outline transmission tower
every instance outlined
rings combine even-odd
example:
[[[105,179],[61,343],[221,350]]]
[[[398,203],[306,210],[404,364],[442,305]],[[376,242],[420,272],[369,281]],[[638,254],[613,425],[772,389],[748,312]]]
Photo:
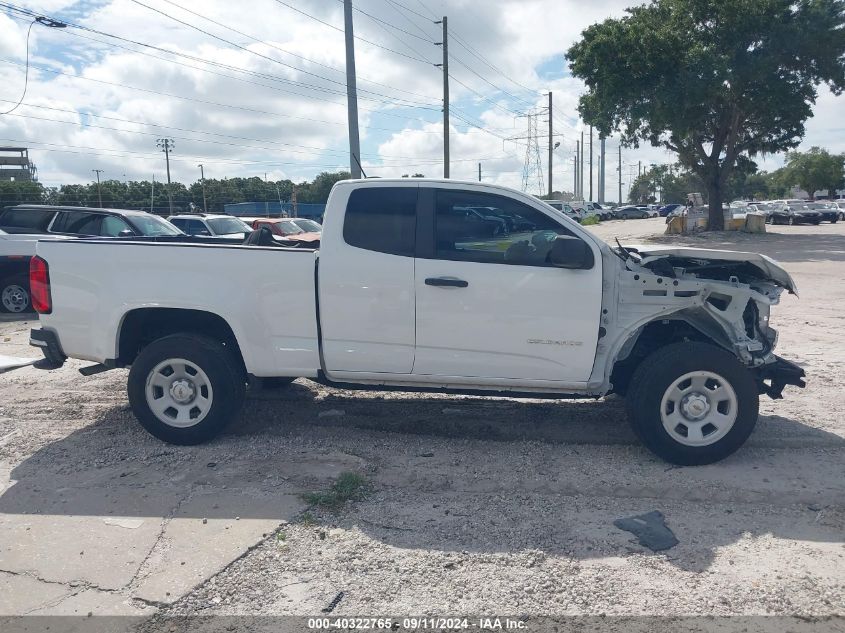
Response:
[[[527,119],[528,125],[527,135],[523,138],[526,142],[526,149],[522,183],[522,190],[527,193],[530,187],[537,186],[537,193],[542,196],[545,192],[543,170],[540,153],[539,132],[540,112],[530,112],[521,116]]]

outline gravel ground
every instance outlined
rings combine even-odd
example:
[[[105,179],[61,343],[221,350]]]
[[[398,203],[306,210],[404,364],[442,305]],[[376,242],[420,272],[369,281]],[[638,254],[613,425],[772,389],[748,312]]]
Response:
[[[0,376],[0,468],[11,474],[0,502],[0,519],[44,512],[72,519],[120,515],[175,517],[203,493],[219,501],[184,517],[201,534],[205,522],[226,521],[226,530],[250,519],[267,522],[246,546],[181,590],[153,600],[135,590],[158,557],[179,558],[181,545],[156,540],[131,580],[94,597],[95,613],[117,613],[126,608],[154,619],[184,615],[318,615],[343,591],[331,615],[478,614],[673,616],[800,616],[797,625],[845,612],[845,398],[839,386],[845,355],[841,338],[845,225],[773,227],[768,235],[720,234],[682,239],[696,246],[760,251],[781,261],[796,279],[802,297],[785,296],[773,313],[773,326],[780,330],[779,353],[805,367],[810,381],[807,390],[788,389],[784,401],[761,400],[761,421],[746,447],[720,464],[696,468],[674,468],[654,458],[638,444],[625,424],[622,402],[614,397],[596,401],[542,401],[332,390],[303,379],[284,389],[251,393],[241,419],[221,439],[202,447],[167,447],[140,430],[127,409],[124,370],[83,378],[75,362],[48,374],[29,367]],[[614,519],[659,509],[680,544],[656,554],[613,525]],[[47,493],[26,480],[44,476],[69,489],[87,490],[105,472],[110,499],[81,509],[56,502],[35,510],[25,505]],[[332,510],[310,507],[297,496],[306,491],[326,490],[341,471],[356,471],[366,479],[362,497]],[[664,242],[661,219],[607,223],[591,228],[605,239]],[[153,485],[184,485],[187,493],[173,509],[134,512],[132,502]],[[0,354],[31,356],[26,340],[30,322],[0,322]],[[0,532],[0,580],[20,576],[2,562],[18,544]],[[280,511],[280,493],[296,500],[290,511]],[[180,567],[162,566],[164,578]],[[190,556],[209,556],[201,547]]]

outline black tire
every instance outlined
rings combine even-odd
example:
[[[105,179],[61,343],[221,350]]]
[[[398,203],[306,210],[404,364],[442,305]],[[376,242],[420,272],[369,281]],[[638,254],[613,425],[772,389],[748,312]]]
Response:
[[[167,336],[157,340],[145,347],[132,364],[128,381],[128,396],[134,414],[143,427],[154,436],[168,443],[180,445],[195,445],[209,440],[219,434],[238,413],[244,401],[246,385],[246,378],[239,361],[232,349],[212,338],[194,334],[182,333]],[[147,398],[147,384],[153,377],[153,369],[170,359],[183,359],[197,366],[204,372],[210,383],[212,394],[209,407],[204,418],[191,426],[177,427],[162,420],[151,408]]]
[[[0,312],[9,313],[22,313],[31,312],[31,297],[28,277],[21,275],[13,275],[0,281]]]
[[[686,466],[709,464],[723,459],[735,452],[750,436],[758,419],[759,395],[756,382],[752,373],[727,351],[709,344],[696,342],[673,343],[656,351],[641,362],[632,376],[627,395],[628,419],[634,431],[648,449],[670,463]],[[701,371],[717,374],[732,388],[736,398],[736,419],[725,435],[710,444],[701,446],[689,446],[675,439],[664,427],[661,408],[664,396],[678,379],[689,373]]]

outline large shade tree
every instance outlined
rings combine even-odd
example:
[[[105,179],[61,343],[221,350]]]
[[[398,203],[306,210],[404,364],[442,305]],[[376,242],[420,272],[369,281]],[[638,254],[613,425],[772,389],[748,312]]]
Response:
[[[649,4],[628,9],[626,17],[607,20],[589,27],[567,53],[573,75],[583,80],[588,88],[578,105],[582,118],[607,136],[618,129],[626,146],[636,146],[643,141],[677,152],[680,163],[701,177],[707,189],[711,229],[723,229],[723,190],[740,156],[776,153],[795,147],[803,136],[805,121],[811,116],[819,85],[825,83],[838,95],[845,87],[845,0],[654,0]]]
[[[845,156],[834,154],[818,147],[813,147],[807,152],[791,152],[787,154],[787,164],[785,168],[785,177],[793,183],[798,185],[812,197],[819,190],[827,190],[830,197],[835,197],[837,190],[842,188],[845,171],[843,164]]]

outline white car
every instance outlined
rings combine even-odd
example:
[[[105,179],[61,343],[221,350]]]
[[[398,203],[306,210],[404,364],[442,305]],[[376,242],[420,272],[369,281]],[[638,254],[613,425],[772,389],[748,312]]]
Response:
[[[196,444],[216,436],[239,413],[249,376],[288,380],[303,376],[328,385],[534,397],[597,397],[613,392],[627,396],[630,422],[647,447],[667,461],[688,465],[711,463],[737,451],[755,428],[760,393],[779,398],[787,384],[803,386],[803,369],[773,354],[778,337],[769,324],[770,311],[783,291],[796,292],[792,278],[782,267],[764,255],[690,248],[609,246],[593,233],[528,194],[495,185],[450,180],[374,179],[338,181],[328,199],[320,249],[197,241],[187,237],[164,242],[141,238],[122,243],[97,239],[38,243],[32,266],[33,300],[42,324],[30,334],[53,367],[70,357],[97,363],[87,373],[128,366],[128,395],[135,416],[152,435],[175,444]],[[492,236],[488,224],[458,210],[495,207],[498,215],[532,223],[534,229]]]
[[[213,214],[195,213],[170,216],[166,219],[183,232],[191,236],[227,238],[232,239],[242,239],[253,229],[240,218],[223,214]]]

